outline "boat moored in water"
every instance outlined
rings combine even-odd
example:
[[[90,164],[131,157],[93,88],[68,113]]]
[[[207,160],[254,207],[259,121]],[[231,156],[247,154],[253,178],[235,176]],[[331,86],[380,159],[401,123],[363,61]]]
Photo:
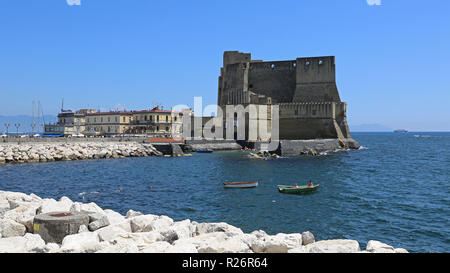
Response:
[[[212,153],[213,151],[214,150],[206,149],[204,150],[198,150],[195,152],[200,153]]]
[[[278,185],[278,190],[280,193],[295,194],[300,194],[311,193],[317,191],[319,184],[311,186],[294,186]]]
[[[229,182],[223,183],[225,188],[250,188],[257,187],[258,185],[258,181],[251,181],[247,182]]]

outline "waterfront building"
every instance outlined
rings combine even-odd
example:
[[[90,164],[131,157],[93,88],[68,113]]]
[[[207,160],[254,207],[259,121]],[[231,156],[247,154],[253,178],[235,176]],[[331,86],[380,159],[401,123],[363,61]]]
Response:
[[[132,112],[126,111],[110,111],[108,112],[94,112],[86,113],[85,118],[85,130],[86,134],[91,135],[113,135],[124,134],[129,130],[132,119]]]
[[[132,119],[128,133],[137,134],[144,134],[149,135],[155,137],[162,137],[177,138],[181,137],[182,129],[182,113],[177,111],[160,109],[159,107],[155,107],[150,110],[132,111]]]

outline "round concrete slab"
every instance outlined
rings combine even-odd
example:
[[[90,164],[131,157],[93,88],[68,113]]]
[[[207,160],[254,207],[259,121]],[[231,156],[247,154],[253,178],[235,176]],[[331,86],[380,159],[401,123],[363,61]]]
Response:
[[[53,212],[41,214],[35,216],[33,224],[33,229],[35,234],[39,234],[46,243],[56,243],[60,244],[65,236],[78,233],[80,225],[84,225],[88,226],[89,222],[89,217],[86,213],[72,212],[63,212],[59,211],[57,212]]]

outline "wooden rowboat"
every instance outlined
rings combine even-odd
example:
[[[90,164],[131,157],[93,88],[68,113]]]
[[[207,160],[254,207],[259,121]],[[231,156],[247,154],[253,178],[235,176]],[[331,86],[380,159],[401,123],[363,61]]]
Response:
[[[319,185],[318,183],[317,185],[309,186],[294,186],[278,185],[278,190],[280,193],[295,194],[302,194],[315,192],[318,189]]]
[[[257,187],[258,185],[258,181],[251,181],[247,182],[229,182],[223,183],[225,188],[250,188]]]

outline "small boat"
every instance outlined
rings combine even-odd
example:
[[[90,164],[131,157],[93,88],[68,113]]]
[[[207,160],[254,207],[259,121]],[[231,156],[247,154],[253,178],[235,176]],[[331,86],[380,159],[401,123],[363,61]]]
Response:
[[[198,150],[195,152],[200,153],[212,153],[213,151],[214,150],[206,149],[204,150]]]
[[[318,189],[319,185],[320,184],[315,184],[317,185],[309,186],[294,186],[278,185],[278,190],[280,193],[295,194],[301,194],[314,192]]]
[[[250,188],[257,187],[258,185],[258,181],[251,181],[247,182],[229,182],[223,183],[225,188]]]

